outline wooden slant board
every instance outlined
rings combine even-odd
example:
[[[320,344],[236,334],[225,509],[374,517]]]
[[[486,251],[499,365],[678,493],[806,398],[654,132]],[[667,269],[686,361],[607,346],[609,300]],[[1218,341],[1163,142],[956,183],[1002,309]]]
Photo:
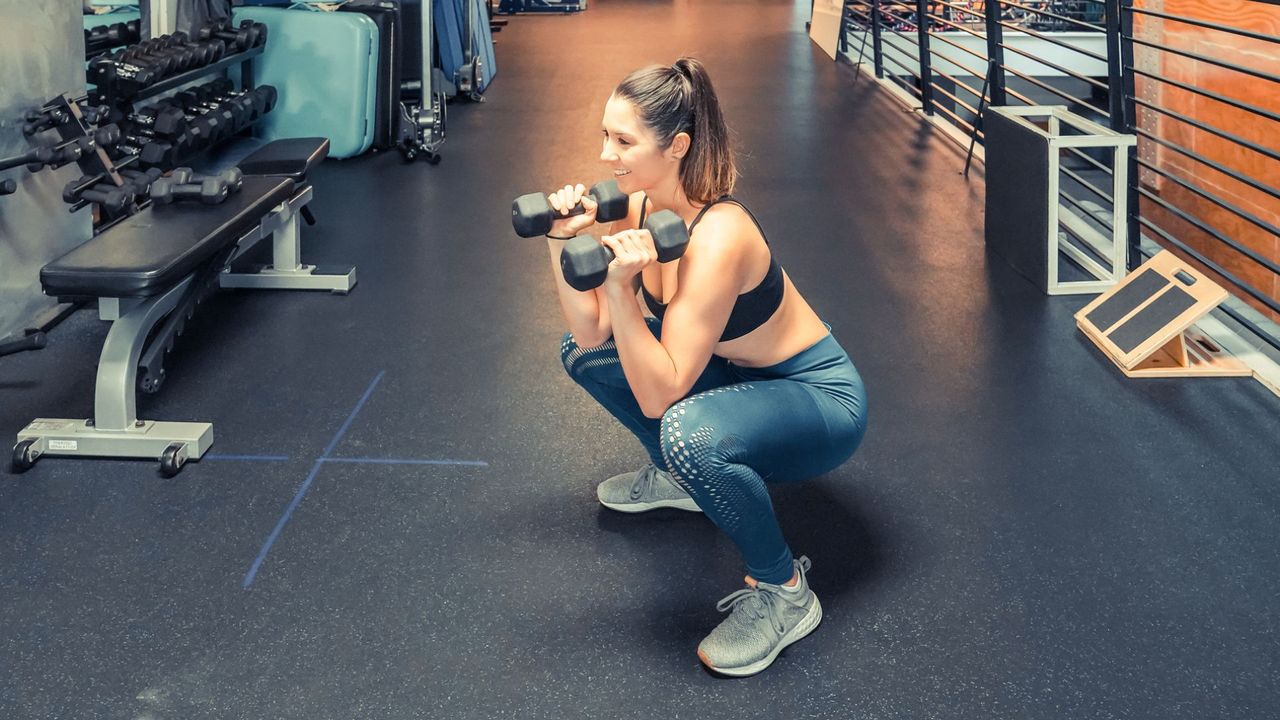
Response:
[[[1201,334],[1190,330],[1190,326],[1228,297],[1225,290],[1170,252],[1162,251],[1126,277],[1121,283],[1086,306],[1074,316],[1078,326],[1128,377],[1250,376],[1252,371]]]

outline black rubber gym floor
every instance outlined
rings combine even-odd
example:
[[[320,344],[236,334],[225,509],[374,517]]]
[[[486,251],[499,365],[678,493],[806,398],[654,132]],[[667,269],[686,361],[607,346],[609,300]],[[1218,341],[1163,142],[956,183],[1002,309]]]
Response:
[[[360,283],[351,295],[225,292],[206,303],[177,348],[163,393],[139,398],[143,418],[213,421],[217,440],[209,458],[164,481],[153,463],[49,459],[0,485],[0,716],[7,718],[948,718],[1262,718],[1278,705],[1280,401],[1252,380],[1127,381],[1076,330],[1071,316],[1086,298],[1048,298],[983,250],[981,172],[966,182],[958,151],[847,66],[832,63],[803,33],[808,3],[596,1],[578,16],[516,16],[498,38],[499,76],[482,105],[452,106],[443,164],[405,166],[395,154],[327,162],[315,178],[317,226],[303,230],[308,261],[357,264]],[[713,604],[742,584],[736,551],[703,517],[671,510],[626,517],[597,507],[594,484],[644,461],[639,446],[566,377],[557,354],[562,331],[543,241],[514,237],[507,208],[518,193],[600,178],[598,120],[609,90],[634,66],[693,53],[709,65],[744,154],[741,194],[763,221],[781,263],[852,355],[870,391],[870,431],[855,458],[835,473],[774,493],[792,548],[813,558],[812,583],[827,612],[821,628],[751,680],[719,680],[701,669],[694,648],[721,619]],[[107,327],[86,310],[55,331],[49,349],[0,360],[0,430],[9,441],[33,417],[89,417],[96,360]]]

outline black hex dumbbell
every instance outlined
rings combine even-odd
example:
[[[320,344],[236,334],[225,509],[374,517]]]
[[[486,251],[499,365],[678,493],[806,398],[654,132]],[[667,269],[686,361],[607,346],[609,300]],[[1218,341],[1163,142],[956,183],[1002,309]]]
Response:
[[[169,176],[158,179],[151,185],[151,199],[160,204],[168,204],[180,199],[198,199],[206,205],[215,205],[225,201],[228,196],[240,188],[242,176],[237,168],[212,176],[203,176],[195,174],[190,168],[178,168]]]
[[[558,213],[552,208],[546,195],[541,193],[531,193],[517,197],[512,206],[513,226],[520,237],[533,237],[548,233],[555,219],[566,216]],[[596,217],[598,222],[610,222],[627,217],[629,197],[620,191],[615,180],[610,179],[593,185],[589,193],[598,205]],[[579,203],[569,211],[568,216],[584,214],[585,210],[583,203]]]
[[[137,198],[141,198],[147,196],[150,188],[153,183],[163,175],[163,171],[158,168],[152,168],[143,171],[128,169],[124,169],[117,171],[131,188]]]
[[[95,135],[98,144],[108,151],[113,159],[136,155],[140,164],[148,168],[169,168],[176,164],[182,151],[181,141],[185,134],[179,134],[171,138],[159,139],[148,133],[144,133],[134,126],[129,126],[129,133],[124,133],[117,125],[111,124],[99,129]]]
[[[221,99],[201,98],[201,93],[191,90],[187,90],[175,94],[171,99],[189,112],[220,112],[225,111],[231,114],[229,121],[232,128],[242,127],[247,121],[252,111],[252,102],[247,106],[235,101],[234,97],[225,100]]]
[[[195,134],[199,135],[213,145],[231,136],[235,131],[236,113],[229,108],[219,105],[208,108],[193,104],[189,105],[184,103],[178,105],[188,114],[189,126]],[[176,96],[170,100],[178,100]],[[195,132],[198,127],[200,132]]]
[[[233,45],[237,52],[242,52],[251,48],[265,45],[267,34],[267,26],[250,20],[243,20],[238,29],[232,29],[229,21],[211,23],[198,31],[198,38],[202,40],[217,38],[226,41],[229,51]]]
[[[197,184],[211,178],[227,184],[230,193],[239,192],[243,182],[243,173],[240,169],[235,167],[224,170],[215,175],[209,176],[196,174],[191,167],[181,167],[176,169],[168,176],[179,184]]]
[[[209,64],[212,53],[211,49],[202,46],[188,45],[163,47],[147,50],[136,46],[124,52],[122,57],[127,60],[133,60],[142,63],[170,61],[171,63],[167,74],[175,74],[183,72],[194,67],[200,67]]]
[[[0,182],[0,196],[13,194],[16,190],[16,182],[11,179],[6,179]]]
[[[90,70],[104,62],[121,63],[126,63],[150,69],[157,80],[175,74],[179,59],[170,55],[158,56],[144,54],[137,46],[129,46],[91,61]],[[90,82],[94,78],[90,77]]]
[[[585,292],[601,285],[606,278],[609,264],[614,258],[613,251],[603,245],[592,235],[580,235],[566,242],[560,258],[562,273],[567,283],[576,290]],[[683,220],[673,210],[663,210],[655,213],[645,222],[645,229],[652,234],[659,262],[664,263],[677,259],[683,255],[689,240],[687,228]]]
[[[78,180],[68,184],[63,190],[63,197],[66,202],[76,204],[83,202],[99,203],[102,207],[114,214],[122,211],[134,202],[135,196],[131,186],[118,187],[111,183],[97,182],[91,177],[83,177]]]
[[[118,92],[127,96],[134,95],[161,79],[161,75],[153,68],[105,56],[93,59],[87,71],[88,81],[98,87],[100,93],[109,88],[113,88]]]

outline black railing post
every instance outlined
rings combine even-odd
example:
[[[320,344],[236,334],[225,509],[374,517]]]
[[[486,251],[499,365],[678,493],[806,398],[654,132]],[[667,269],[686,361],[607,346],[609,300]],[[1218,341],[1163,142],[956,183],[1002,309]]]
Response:
[[[1132,38],[1134,30],[1133,13],[1133,0],[1111,0],[1108,6],[1108,15],[1110,19],[1111,5],[1115,5],[1118,27],[1115,48],[1119,56],[1118,63],[1121,79],[1120,99],[1123,111],[1121,115],[1123,126],[1117,130],[1136,135],[1138,126],[1136,98],[1135,62]],[[1128,268],[1132,270],[1141,264],[1140,239],[1141,235],[1139,182],[1138,149],[1136,145],[1127,149],[1128,158],[1126,219],[1128,242]],[[1113,100],[1111,106],[1114,119],[1117,103]],[[1108,28],[1112,22],[1108,18]]]
[[[1111,129],[1117,132],[1132,132],[1125,116],[1124,77],[1125,73],[1122,52],[1120,9],[1121,0],[1106,0],[1105,9],[1106,48],[1108,71],[1108,97]]]
[[[871,29],[873,41],[873,50],[875,74],[878,79],[884,79],[884,68],[882,42],[881,27],[880,0],[871,0]]]
[[[838,49],[836,55],[837,60],[841,54],[847,54],[848,50],[847,36],[848,22],[848,0],[843,0],[841,10],[841,17],[839,27]]]
[[[987,50],[990,66],[989,76],[990,88],[990,94],[989,104],[993,106],[1002,106],[1007,105],[1005,66],[1003,43],[1003,29],[999,22],[1001,13],[1001,6],[999,0],[987,0],[984,6],[984,12],[986,27]]]
[[[932,115],[934,111],[933,88],[931,66],[931,54],[929,48],[929,33],[928,0],[916,0],[916,15],[918,34],[918,48],[920,64],[921,97],[922,109],[926,115]]]

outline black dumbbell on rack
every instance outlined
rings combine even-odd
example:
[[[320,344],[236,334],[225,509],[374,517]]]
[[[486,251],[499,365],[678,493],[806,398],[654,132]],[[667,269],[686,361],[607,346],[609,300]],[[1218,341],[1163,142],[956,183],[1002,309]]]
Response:
[[[70,212],[76,212],[91,203],[98,203],[105,210],[114,215],[122,212],[134,203],[136,197],[132,185],[116,186],[108,181],[104,182],[105,175],[83,177],[70,183],[63,190],[63,200],[73,204]]]
[[[230,21],[214,22],[200,29],[197,34],[198,39],[202,40],[219,39],[224,40],[228,45],[228,50],[232,52],[232,45],[235,52],[241,52],[265,45],[269,28],[264,24],[244,19],[237,30],[231,27]]]
[[[139,133],[132,126],[127,134],[113,123],[98,130],[98,142],[114,160],[136,156],[141,167],[166,169],[175,165],[184,149],[179,146],[184,133],[173,139],[159,139],[152,135]]]
[[[57,169],[67,164],[75,162],[81,158],[90,145],[85,139],[75,139],[50,147],[39,147],[21,155],[0,159],[0,171],[23,165],[31,172],[37,172],[47,167]]]
[[[274,87],[269,85],[260,86],[247,92],[236,92],[231,90],[230,83],[216,82],[183,91],[174,95],[171,99],[189,112],[214,112],[223,117],[225,112],[231,112],[230,127],[233,134],[253,123],[274,108],[278,96]]]

